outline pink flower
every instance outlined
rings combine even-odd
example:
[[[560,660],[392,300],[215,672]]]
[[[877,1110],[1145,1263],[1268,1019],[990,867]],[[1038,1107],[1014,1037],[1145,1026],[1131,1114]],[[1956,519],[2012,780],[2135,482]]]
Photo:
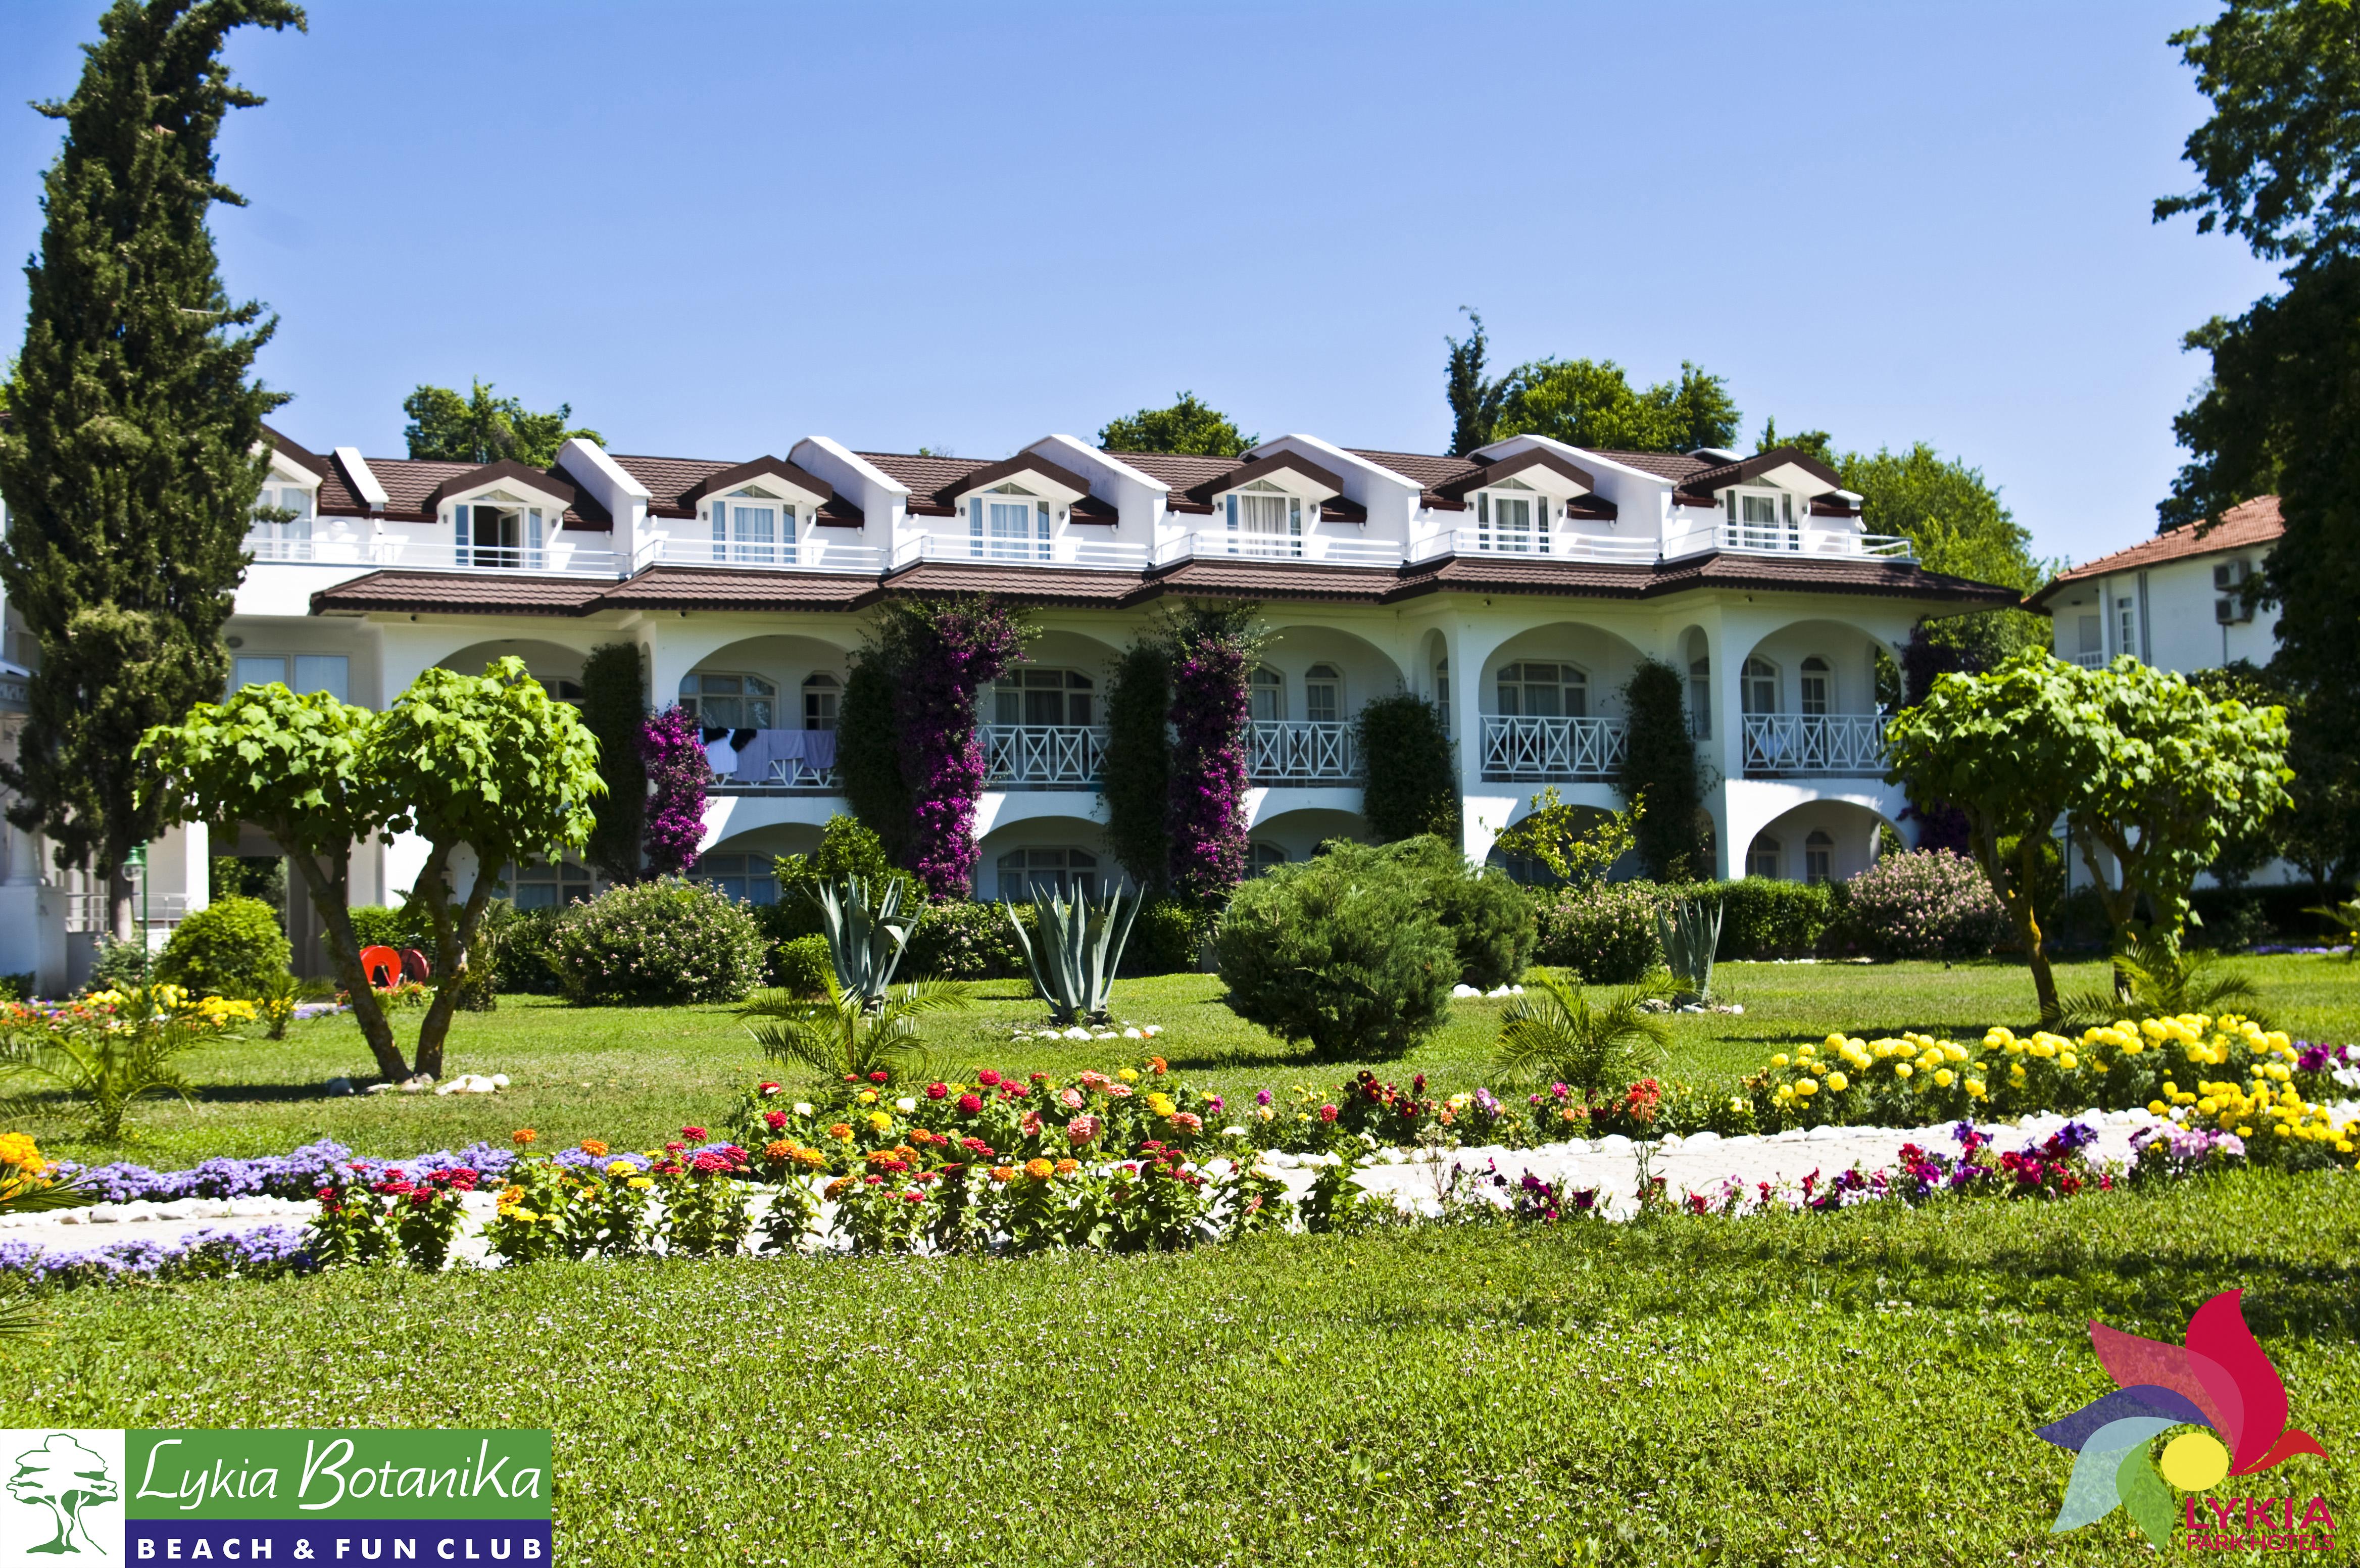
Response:
[[[1077,1147],[1086,1145],[1095,1138],[1100,1130],[1101,1124],[1097,1116],[1083,1114],[1071,1118],[1066,1127],[1066,1135],[1071,1144]]]
[[[1061,1091],[1059,1097],[1061,1102],[1069,1110],[1079,1110],[1085,1103],[1085,1096],[1077,1090],[1069,1088]]]
[[[1020,1119],[1020,1130],[1023,1135],[1029,1138],[1038,1136],[1042,1130],[1042,1122],[1037,1112],[1027,1110]]]
[[[963,1113],[971,1115],[979,1113],[983,1106],[983,1102],[979,1096],[972,1092],[961,1095],[957,1102],[957,1109]]]
[[[1176,1124],[1191,1132],[1201,1131],[1203,1124],[1201,1117],[1192,1113],[1180,1112],[1175,1113],[1172,1119]]]
[[[775,1111],[764,1113],[764,1120],[770,1130],[775,1131],[781,1130],[788,1120],[785,1113]]]
[[[683,1138],[691,1140],[703,1140],[706,1135],[706,1128],[700,1126],[685,1126],[681,1129],[681,1135]]]
[[[1108,1083],[1105,1087],[1105,1091],[1110,1097],[1120,1098],[1131,1096],[1133,1091],[1130,1085],[1118,1080]]]
[[[1323,1104],[1319,1112],[1319,1119],[1326,1124],[1333,1124],[1338,1118],[1338,1108],[1332,1104]]]
[[[1001,1075],[995,1070],[987,1068],[978,1071],[977,1081],[986,1088],[996,1087],[1002,1081]]]

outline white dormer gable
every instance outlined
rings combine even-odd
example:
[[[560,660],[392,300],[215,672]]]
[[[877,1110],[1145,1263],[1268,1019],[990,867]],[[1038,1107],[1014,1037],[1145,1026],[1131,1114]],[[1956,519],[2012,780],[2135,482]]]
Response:
[[[882,522],[888,532],[906,508],[912,495],[908,487],[831,438],[814,434],[799,440],[788,452],[789,460],[833,487],[862,512],[865,530],[870,523]]]

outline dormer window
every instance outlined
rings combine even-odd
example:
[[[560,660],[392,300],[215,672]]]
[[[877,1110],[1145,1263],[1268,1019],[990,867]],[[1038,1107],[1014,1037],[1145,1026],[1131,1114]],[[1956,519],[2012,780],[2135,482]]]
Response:
[[[1478,540],[1480,549],[1507,553],[1549,554],[1550,503],[1547,497],[1513,477],[1502,480],[1497,487],[1478,492],[1476,499]]]
[[[1256,480],[1226,497],[1226,519],[1232,554],[1301,557],[1302,554],[1303,501],[1265,480]]]
[[[456,565],[479,568],[535,569],[541,567],[549,517],[542,507],[508,491],[496,489],[453,508]]]
[[[796,558],[797,507],[781,494],[759,483],[750,483],[713,498],[701,510],[701,516],[710,532],[714,561],[755,565],[792,565]]]
[[[283,481],[282,477],[274,473],[257,494],[249,540],[257,559],[296,560],[308,558],[311,538],[312,494],[309,488]]]
[[[1725,493],[1727,521],[1735,532],[1737,544],[1743,549],[1797,550],[1800,546],[1796,523],[1793,495],[1785,491],[1732,489]]]
[[[1020,485],[1006,483],[967,499],[970,549],[974,557],[1000,560],[1048,559],[1051,553],[1051,505]]]

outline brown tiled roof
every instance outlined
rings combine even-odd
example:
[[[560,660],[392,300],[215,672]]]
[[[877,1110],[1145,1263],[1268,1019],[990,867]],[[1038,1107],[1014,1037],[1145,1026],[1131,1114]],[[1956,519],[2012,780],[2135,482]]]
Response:
[[[2038,609],[2056,590],[2066,585],[2113,573],[2147,568],[2171,561],[2274,544],[2283,535],[2284,526],[2277,495],[2255,498],[2225,511],[2217,524],[2206,532],[2201,522],[2182,525],[2125,549],[2106,554],[2063,573],[2025,600],[2027,608]]]
[[[936,494],[971,473],[993,465],[993,460],[967,459],[926,455],[862,452],[855,454],[910,489],[907,511],[915,516],[949,516],[954,510],[947,503],[934,500]]]
[[[265,436],[276,450],[304,467],[324,478],[338,477],[335,467],[327,456],[311,452],[264,422],[262,428]]]
[[[1714,466],[1708,460],[1679,452],[1648,452],[1616,449],[1594,449],[1598,455],[1612,460],[1625,466],[1683,485]]]
[[[650,494],[650,510],[652,515],[672,518],[694,517],[694,506],[681,499],[689,490],[713,476],[735,466],[732,462],[609,454],[611,459]]]
[[[884,586],[893,593],[944,597],[989,593],[1025,602],[1083,608],[1118,608],[1132,596],[1142,581],[1140,574],[1121,571],[1098,571],[929,561],[921,563],[889,577]]]
[[[792,463],[769,455],[709,474],[693,484],[681,497],[681,505],[690,508],[716,491],[728,489],[769,475],[825,501],[835,495],[833,485]]]
[[[1248,485],[1279,472],[1292,472],[1328,490],[1341,492],[1342,479],[1330,470],[1294,452],[1282,452],[1234,467],[1216,477],[1200,481],[1189,488],[1186,499],[1209,506],[1218,492]]]
[[[1175,492],[1184,491],[1207,480],[1217,478],[1243,466],[1243,459],[1195,455],[1128,452],[1108,449],[1107,455],[1166,484]]]
[[[595,608],[602,595],[617,585],[595,577],[551,578],[508,573],[446,574],[379,570],[314,593],[310,600],[312,614],[473,612],[563,616],[577,616]]]
[[[1393,568],[1344,567],[1315,563],[1198,559],[1187,561],[1153,575],[1134,598],[1141,600],[1175,596],[1221,597],[1269,600],[1378,602],[1398,580]]]
[[[399,458],[368,457],[364,460],[388,497],[384,516],[398,521],[435,521],[431,500],[439,488],[484,469],[513,469],[519,477],[535,476],[531,482],[573,499],[563,514],[563,526],[579,531],[610,532],[612,517],[595,499],[581,493],[574,480],[560,469],[535,470],[518,464],[476,465],[468,463]],[[336,464],[334,491],[323,485],[319,510],[328,515],[366,515],[366,510]]]
[[[687,609],[751,611],[857,609],[878,597],[878,580],[862,575],[694,568],[656,565],[621,583],[607,586],[593,608],[660,610]]]
[[[1370,449],[1347,449],[1350,454],[1393,472],[1423,488],[1425,504],[1431,506],[1441,499],[1437,488],[1480,471],[1482,465],[1464,457],[1436,455],[1399,453]]]
[[[1741,555],[1715,553],[1652,566],[1481,555],[1451,557],[1405,567],[1388,600],[1452,590],[1612,598],[1653,598],[1694,588],[1847,593],[1930,600],[1961,606],[2002,607],[2015,598],[2009,589],[1926,571],[1910,562],[1875,558]]]

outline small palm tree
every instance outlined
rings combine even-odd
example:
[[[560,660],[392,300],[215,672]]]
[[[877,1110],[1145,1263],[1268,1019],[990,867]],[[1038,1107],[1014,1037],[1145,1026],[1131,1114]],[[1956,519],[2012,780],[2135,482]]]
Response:
[[[2247,975],[2222,970],[2218,954],[2208,950],[2186,949],[2164,941],[2148,942],[2135,935],[2126,937],[2113,961],[2116,984],[2114,992],[2088,992],[2064,1000],[2059,1025],[2070,1029],[2104,1025],[2127,1014],[2136,1017],[2165,1017],[2191,1014],[2215,1015],[2231,1011],[2259,1021],[2260,991]]]
[[[2347,945],[2346,962],[2360,959],[2360,898],[2340,904],[2307,907],[2304,912],[2327,918],[2344,933]]]
[[[93,1142],[123,1142],[126,1119],[137,1101],[173,1094],[191,1101],[192,1087],[175,1061],[199,1043],[191,1025],[175,1010],[173,993],[141,988],[126,992],[110,1015],[86,1022],[30,1021],[0,1036],[0,1081],[9,1091],[0,1095],[0,1108],[16,1116],[36,1116],[50,1111],[49,1097],[62,1097],[69,1113],[80,1117]]]
[[[1672,1034],[1667,1020],[1644,1004],[1670,998],[1677,985],[1669,972],[1658,970],[1636,984],[1612,991],[1601,1004],[1593,1005],[1579,984],[1546,969],[1528,974],[1528,992],[1505,1008],[1492,1070],[1504,1082],[1524,1085],[1561,1082],[1582,1092],[1620,1089],[1658,1066]]]
[[[928,1014],[966,1008],[971,1000],[967,986],[955,981],[922,980],[884,994],[872,1008],[859,993],[845,990],[831,973],[824,998],[802,997],[780,989],[758,992],[736,1012],[771,1059],[803,1065],[832,1077],[863,1077],[880,1069],[907,1075],[923,1071],[932,1058],[922,1037],[920,1020]]]

